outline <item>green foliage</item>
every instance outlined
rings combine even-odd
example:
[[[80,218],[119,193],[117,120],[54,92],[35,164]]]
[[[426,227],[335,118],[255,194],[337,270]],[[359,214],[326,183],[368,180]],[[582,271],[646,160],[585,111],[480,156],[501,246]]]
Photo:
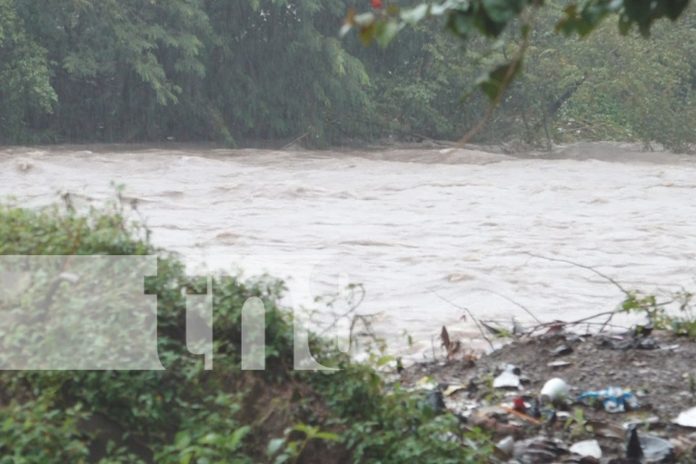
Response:
[[[434,463],[481,462],[492,448],[487,438],[479,433],[464,433],[455,417],[437,414],[424,404],[423,395],[388,386],[373,369],[365,365],[351,365],[327,343],[315,338],[310,342],[315,355],[325,363],[339,363],[343,370],[332,374],[292,372],[292,325],[287,313],[278,306],[282,284],[267,277],[244,283],[231,277],[214,279],[214,371],[203,371],[203,361],[188,354],[184,346],[185,322],[185,292],[202,292],[205,282],[185,275],[183,266],[176,258],[152,247],[147,229],[128,220],[129,213],[119,201],[103,212],[94,210],[85,215],[74,212],[67,201],[67,207],[34,211],[9,207],[0,207],[0,254],[159,254],[157,277],[146,279],[145,290],[158,296],[158,352],[166,371],[10,371],[0,372],[0,462],[29,463],[98,462],[104,464],[147,463],[215,463],[288,462],[301,462],[310,455],[340,456],[343,461],[396,463],[427,460]],[[240,322],[242,305],[249,297],[259,297],[267,304],[267,370],[259,373],[240,372]],[[279,399],[268,416],[267,397]]]
[[[404,391],[398,384],[390,387],[369,367],[357,365],[341,365],[346,371],[313,379],[320,389],[326,392],[327,403],[338,415],[337,422],[348,429],[340,436],[344,444],[354,452],[354,462],[393,463],[412,462],[453,463],[483,463],[493,450],[493,445],[485,434],[476,429],[472,432],[465,432],[461,427],[457,418],[448,413],[439,415],[429,407],[423,392]],[[335,376],[341,375],[341,381],[336,381]]]
[[[0,143],[9,139],[24,140],[28,135],[26,128],[27,119],[36,113],[52,113],[57,96],[49,81],[50,73],[46,50],[36,43],[27,32],[23,18],[18,15],[13,0],[0,0]]]
[[[684,291],[674,293],[669,300],[661,301],[654,295],[646,294],[636,291],[629,291],[618,310],[627,313],[636,313],[645,315],[651,325],[656,329],[670,331],[678,335],[696,338],[696,311],[692,304],[694,295],[690,292]],[[679,311],[670,310],[670,306],[677,306]]]
[[[273,459],[273,464],[284,464],[290,462],[298,462],[310,443],[310,442],[320,440],[329,442],[338,441],[338,434],[322,431],[317,427],[310,426],[305,424],[298,424],[290,428],[286,429],[284,437],[270,440],[268,446],[267,453],[269,457]]]
[[[136,0],[77,1],[1,0],[0,11],[0,142],[23,141],[24,128],[40,135],[54,134],[56,139],[66,141],[215,140],[232,145],[235,137],[258,138],[296,137],[305,134],[305,142],[323,144],[345,133],[359,135],[369,127],[358,118],[344,119],[344,115],[370,111],[369,80],[360,61],[345,51],[335,34],[345,7],[343,0],[237,1],[174,0],[163,2]]]
[[[87,446],[83,441],[77,428],[77,423],[84,414],[81,410],[80,405],[63,409],[57,408],[51,403],[50,398],[46,397],[21,403],[13,402],[4,407],[0,408],[0,464],[41,464],[49,462],[65,462],[82,463],[87,462],[88,452]]]
[[[478,81],[480,88],[493,105],[498,106],[522,65],[522,60],[530,40],[530,32],[537,16],[544,16],[541,32],[546,35],[549,28],[562,32],[567,36],[576,33],[583,38],[600,26],[604,18],[610,15],[617,15],[620,34],[627,35],[635,25],[643,36],[648,36],[654,23],[659,19],[666,17],[674,21],[682,14],[689,4],[689,0],[584,0],[565,2],[561,5],[553,3],[548,4],[534,0],[446,0],[441,2],[420,3],[405,9],[393,4],[379,11],[360,14],[349,11],[342,33],[346,34],[352,28],[356,28],[362,41],[368,43],[375,41],[383,46],[393,40],[397,32],[430,16],[445,16],[447,29],[459,38],[466,39],[476,35],[497,39],[503,36],[505,32],[518,37],[520,43],[515,54],[488,70]],[[562,13],[551,20],[549,12],[553,12],[563,7]],[[544,124],[547,134],[546,119],[544,115]],[[677,138],[684,135],[682,131]]]
[[[480,123],[492,101],[499,106],[487,127],[477,135],[476,142],[520,141],[529,144],[591,140],[640,140],[648,149],[659,145],[684,153],[693,149],[696,133],[690,121],[696,117],[694,10],[682,10],[685,0],[659,0],[649,9],[646,2],[533,2],[526,0],[455,0],[402,7],[385,1],[385,8],[357,14],[348,0],[258,0],[86,1],[0,0],[0,143],[163,141],[211,140],[234,147],[237,140],[277,140],[279,146],[296,139],[304,145],[317,146],[384,137],[412,140],[427,138],[455,139]],[[358,37],[337,35],[348,10],[344,33],[352,27],[359,29]],[[621,31],[601,18],[617,13]],[[441,18],[448,29],[427,23],[429,17]],[[377,40],[382,47],[363,47],[359,41]],[[638,35],[650,25],[650,42]],[[675,18],[676,22],[654,21],[660,17]]]

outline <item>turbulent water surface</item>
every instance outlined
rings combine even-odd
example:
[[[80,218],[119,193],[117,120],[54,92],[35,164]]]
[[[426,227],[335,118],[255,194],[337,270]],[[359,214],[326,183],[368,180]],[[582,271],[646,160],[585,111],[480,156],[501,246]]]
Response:
[[[630,288],[670,291],[682,286],[695,290],[696,246],[696,165],[688,157],[661,153],[643,153],[634,147],[611,144],[584,144],[559,148],[552,155],[513,157],[473,150],[433,148],[306,152],[300,151],[234,150],[181,147],[163,148],[105,147],[9,148],[0,150],[0,196],[20,205],[40,206],[54,202],[66,192],[79,204],[97,203],[114,198],[115,185],[125,185],[124,197],[135,201],[157,244],[181,253],[193,267],[205,266],[253,275],[265,272],[287,279],[289,304],[317,309],[329,321],[327,305],[314,303],[313,296],[335,293],[350,283],[362,283],[367,293],[357,312],[374,315],[375,328],[396,346],[409,334],[416,343],[414,352],[429,350],[442,325],[466,336],[476,336],[463,307],[483,319],[530,320],[530,316],[507,297],[531,310],[540,319],[574,319],[613,308],[622,297],[618,289],[591,272],[569,264],[537,258],[531,254],[564,259],[595,267]],[[344,292],[331,311],[339,314],[348,310]]]

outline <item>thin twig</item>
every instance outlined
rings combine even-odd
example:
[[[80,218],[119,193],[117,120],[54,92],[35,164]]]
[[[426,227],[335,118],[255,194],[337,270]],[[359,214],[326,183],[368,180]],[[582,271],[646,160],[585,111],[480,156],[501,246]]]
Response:
[[[538,318],[534,315],[532,311],[520,303],[515,301],[507,296],[490,289],[483,289],[483,288],[479,290],[491,293],[500,297],[517,306],[523,310],[537,322],[537,323],[542,324],[543,322]]]
[[[591,266],[582,264],[571,260],[559,258],[550,257],[536,254],[529,252],[524,252],[522,253],[532,257],[549,261],[555,262],[559,262],[569,264],[592,272],[613,284],[615,286],[623,293],[629,298],[632,294],[627,290],[619,283],[614,279]]]
[[[483,328],[478,321],[474,316],[470,309],[466,307],[458,305],[441,295],[435,291],[432,292],[442,300],[459,309],[465,311],[474,322],[482,337],[489,345],[493,351],[495,347],[489,338],[487,337]]]
[[[593,325],[602,324],[603,327],[606,327],[611,319],[607,321],[598,323],[594,323],[588,322],[593,319],[600,318],[598,317],[608,316],[612,317],[616,314],[616,310],[602,312],[573,321],[552,321],[540,324],[536,326],[531,328],[527,333],[528,336],[539,330],[549,327],[558,325],[565,326],[570,326],[584,324],[591,324]]]

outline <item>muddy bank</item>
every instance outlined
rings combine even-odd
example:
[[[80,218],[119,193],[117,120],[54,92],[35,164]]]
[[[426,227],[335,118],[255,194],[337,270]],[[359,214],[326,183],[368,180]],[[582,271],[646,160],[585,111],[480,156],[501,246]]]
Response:
[[[695,365],[696,343],[687,338],[661,332],[642,337],[631,334],[581,335],[569,333],[552,333],[518,340],[473,361],[464,349],[454,360],[415,364],[400,374],[400,381],[415,388],[433,388],[433,392],[441,392],[446,409],[456,414],[470,427],[480,427],[492,433],[504,449],[511,441],[515,445],[497,453],[501,462],[696,462],[696,415],[690,418],[691,427],[682,426],[688,422],[683,415],[680,426],[674,420],[696,405]],[[537,409],[536,402],[547,381],[559,378],[568,386],[564,398],[555,402],[544,396]],[[645,450],[643,460],[625,461],[631,427],[635,427]],[[572,444],[595,439],[601,451],[601,459],[577,456],[570,452]],[[621,388],[613,393],[617,404],[589,397],[610,387]],[[656,459],[647,457],[655,443],[670,447],[669,453]],[[622,407],[624,411],[608,412]],[[585,393],[586,399],[578,400]]]

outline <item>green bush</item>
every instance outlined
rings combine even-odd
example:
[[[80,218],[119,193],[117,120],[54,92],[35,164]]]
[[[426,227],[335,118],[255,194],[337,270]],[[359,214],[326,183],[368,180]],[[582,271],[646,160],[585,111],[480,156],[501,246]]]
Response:
[[[27,463],[99,462],[105,463],[158,462],[165,463],[352,462],[480,462],[487,451],[485,436],[464,434],[455,417],[436,414],[423,405],[422,395],[387,385],[370,366],[349,364],[344,356],[316,337],[310,343],[321,362],[338,364],[344,369],[331,374],[292,372],[292,329],[290,316],[277,303],[283,289],[282,283],[268,278],[245,283],[230,277],[214,279],[214,371],[203,371],[203,361],[187,353],[185,346],[185,291],[204,290],[204,283],[186,276],[181,262],[150,244],[148,230],[129,221],[121,207],[79,215],[71,209],[53,208],[39,211],[0,206],[0,254],[158,254],[158,276],[146,280],[146,292],[158,295],[158,349],[166,371],[8,371],[0,373],[0,462]],[[253,373],[240,371],[240,317],[242,305],[250,297],[259,297],[267,304],[267,370]]]

